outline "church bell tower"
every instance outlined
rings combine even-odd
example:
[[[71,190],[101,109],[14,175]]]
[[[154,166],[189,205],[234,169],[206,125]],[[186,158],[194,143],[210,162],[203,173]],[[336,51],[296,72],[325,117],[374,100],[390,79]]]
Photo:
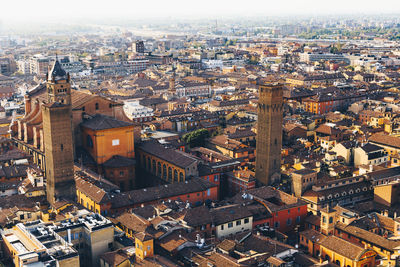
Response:
[[[64,198],[73,199],[75,194],[74,165],[73,137],[72,126],[71,92],[70,79],[69,74],[62,69],[61,65],[57,59],[47,75],[47,79],[46,86],[48,99],[47,103],[42,105],[44,144],[46,169],[47,193],[48,202],[52,205],[58,200]]]

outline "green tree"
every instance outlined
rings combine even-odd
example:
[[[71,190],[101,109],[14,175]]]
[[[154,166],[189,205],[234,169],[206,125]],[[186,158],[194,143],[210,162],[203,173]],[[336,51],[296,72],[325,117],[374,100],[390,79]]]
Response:
[[[332,46],[330,49],[330,53],[335,54],[337,54],[339,51],[337,47],[336,46]]]
[[[205,140],[209,137],[209,133],[208,130],[204,129],[199,129],[192,132],[185,134],[182,138],[189,146],[191,148],[205,145]]]

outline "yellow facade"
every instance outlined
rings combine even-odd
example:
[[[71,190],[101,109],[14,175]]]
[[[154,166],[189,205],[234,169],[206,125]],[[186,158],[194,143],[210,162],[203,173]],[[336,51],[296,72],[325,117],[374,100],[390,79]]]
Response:
[[[77,198],[78,202],[83,206],[89,210],[99,214],[103,214],[104,210],[101,209],[101,205],[98,203],[97,203],[92,199],[88,196],[83,193],[79,190],[78,189],[76,190]]]
[[[228,149],[222,146],[216,145],[215,144],[215,148],[224,155],[233,158],[240,158],[247,157],[249,156],[248,151],[236,152],[233,150]],[[244,148],[246,147],[243,143],[242,145],[241,143],[240,148]]]
[[[35,197],[42,196],[46,195],[46,193],[44,189],[38,189],[40,190],[36,190],[30,191],[26,193],[25,192],[25,196],[30,197]]]
[[[353,267],[371,267],[376,266],[375,262],[376,252],[371,250],[366,250],[363,255],[359,258],[354,259],[348,258],[333,251],[325,247],[321,246],[321,256],[324,260],[329,258],[330,262],[334,263],[340,266]]]
[[[384,123],[385,118],[383,117],[371,117],[369,123],[369,125],[373,127],[380,128]]]
[[[154,255],[154,250],[153,239],[146,240],[142,241],[140,239],[136,238],[135,239],[135,246],[136,248],[135,253],[136,257],[137,257],[143,260],[145,258],[150,257]]]
[[[80,266],[79,257],[72,257],[74,258],[69,258],[62,260],[57,261],[59,262],[59,267],[67,267],[76,266]]]
[[[140,159],[140,163],[141,167],[156,176],[171,183],[180,182],[185,181],[186,175],[185,169],[175,165],[169,162],[140,150],[139,153]]]

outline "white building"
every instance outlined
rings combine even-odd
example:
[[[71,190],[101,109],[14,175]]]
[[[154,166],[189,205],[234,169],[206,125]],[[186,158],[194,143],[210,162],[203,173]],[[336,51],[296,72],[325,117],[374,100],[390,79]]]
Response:
[[[45,75],[47,74],[50,63],[50,59],[40,54],[37,54],[32,57],[31,57],[29,61],[30,73],[32,74]]]
[[[124,111],[128,118],[136,122],[143,122],[150,121],[153,119],[154,113],[153,109],[145,106],[140,105],[138,100],[132,100],[128,101],[124,101]]]
[[[216,95],[221,94],[234,93],[236,90],[237,89],[233,86],[228,86],[224,87],[218,87],[212,88],[212,94]]]
[[[17,63],[17,67],[18,71],[22,73],[23,74],[30,74],[30,63],[28,61],[24,60],[19,60],[15,63]]]
[[[222,69],[223,67],[223,61],[221,60],[204,60],[203,58],[202,63],[202,65],[204,69],[214,69],[218,68]]]
[[[251,213],[248,208],[243,206],[238,205],[236,206],[220,207],[215,209],[211,211],[213,214],[214,221],[216,229],[216,234],[217,238],[222,238],[227,236],[249,231],[251,231],[253,222],[253,218]]]
[[[367,166],[372,165],[380,165],[385,163],[388,162],[389,158],[385,149],[379,146],[375,145],[371,143],[368,143],[364,145],[364,146],[356,148],[354,152],[354,166],[367,165]]]
[[[348,59],[344,56],[341,54],[321,53],[310,53],[306,52],[300,54],[300,61],[308,63],[317,61],[317,62],[322,60],[329,61],[348,61]]]
[[[177,96],[182,97],[209,97],[211,92],[211,87],[210,85],[206,83],[202,83],[192,82],[180,81],[175,87]]]

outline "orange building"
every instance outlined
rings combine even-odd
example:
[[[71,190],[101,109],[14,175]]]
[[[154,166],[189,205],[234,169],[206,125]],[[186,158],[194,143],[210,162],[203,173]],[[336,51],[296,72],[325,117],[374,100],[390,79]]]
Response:
[[[320,250],[321,250],[320,246],[320,242],[327,237],[319,232],[313,229],[307,229],[299,233],[299,241],[301,248],[305,249],[309,254],[314,256],[317,257],[320,255]]]
[[[233,139],[229,139],[227,135],[218,135],[208,140],[207,145],[210,149],[216,150],[226,156],[233,158],[242,160],[242,165],[245,165],[245,162],[253,161],[255,157],[255,149]]]
[[[86,120],[81,123],[82,141],[83,147],[90,155],[96,164],[95,167],[98,173],[103,173],[105,177],[115,183],[123,190],[131,189],[134,187],[135,165],[134,156],[135,158],[134,147],[134,126],[132,123],[121,121],[111,117],[99,114],[96,115]]]
[[[312,229],[307,229],[299,234],[300,240],[300,246],[304,249],[311,255],[316,258],[319,258],[323,261],[327,261],[335,264],[339,266],[369,267],[376,266],[376,259],[377,253],[372,249],[359,246],[340,238],[332,235],[326,236]]]
[[[322,97],[316,96],[314,97],[307,98],[303,100],[304,106],[305,111],[315,114],[324,114],[333,111],[335,107],[334,102],[336,102],[332,99],[323,99]]]
[[[363,248],[353,244],[343,239],[339,238],[335,236],[329,236],[320,241],[320,249],[321,247],[320,257],[324,260],[334,263],[339,266],[367,267],[377,266],[376,265],[375,257],[376,259],[377,254],[374,250],[367,248]]]
[[[177,200],[187,202],[196,206],[208,202],[218,200],[218,186],[211,182],[199,178],[188,181],[172,184],[128,191],[123,194],[116,192],[117,187],[90,177],[88,175],[76,172],[75,178],[76,182],[76,191],[78,202],[82,205],[95,212],[103,215],[114,214],[144,205],[148,205],[164,201],[173,201]]]
[[[264,223],[283,233],[287,233],[299,228],[303,223],[307,215],[307,203],[297,197],[293,196],[269,186],[267,186],[247,190],[246,193],[250,195],[258,202],[266,208],[271,217],[261,221],[254,220],[253,224],[255,225]]]

